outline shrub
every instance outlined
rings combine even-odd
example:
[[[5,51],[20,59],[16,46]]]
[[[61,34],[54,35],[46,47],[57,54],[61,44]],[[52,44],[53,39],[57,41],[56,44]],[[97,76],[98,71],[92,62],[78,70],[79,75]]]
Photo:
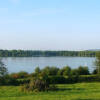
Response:
[[[98,74],[98,69],[94,69],[92,73],[93,74]]]
[[[80,75],[89,75],[90,74],[89,71],[88,67],[80,66],[78,69],[79,76]]]
[[[79,76],[79,74],[78,69],[72,69],[71,72],[71,76]]]
[[[34,80],[30,80],[32,81],[28,84],[23,85],[22,87],[22,91],[47,91],[49,89],[49,85],[44,81],[40,79],[36,79]]]
[[[19,85],[18,82],[15,78],[13,78],[8,75],[4,76],[6,77],[0,77],[0,85]]]
[[[31,79],[17,79],[18,84],[21,85],[25,84],[29,84],[30,80]]]
[[[55,67],[50,67],[49,66],[45,67],[43,70],[42,68],[42,72],[43,72],[48,75],[57,75],[57,74],[59,70],[59,68]]]
[[[80,76],[79,77],[79,78],[78,82],[100,82],[100,76],[96,75],[82,75]]]
[[[35,74],[39,74],[41,71],[39,67],[36,67],[35,70]]]
[[[66,79],[68,79],[62,76],[50,76],[49,79],[49,83],[54,84],[62,84],[66,83]]]
[[[59,69],[58,73],[56,74],[62,76],[64,71],[64,69]]]
[[[71,68],[68,66],[67,66],[63,68],[64,70],[63,75],[68,76],[72,75],[71,74]]]
[[[31,80],[29,84],[24,84],[21,88],[21,90],[25,92],[28,91],[33,91],[38,92],[51,90],[55,90],[56,87],[53,85],[54,86],[50,86],[49,82],[46,80],[48,80],[48,76],[43,73],[39,75],[40,76],[35,77],[32,79]]]
[[[3,64],[2,59],[0,59],[0,77],[6,77],[4,76],[8,74],[8,72],[7,67],[6,69],[4,62]]]
[[[26,72],[22,71],[18,73],[13,73],[10,75],[11,77],[17,79],[22,78],[26,78],[30,75]]]

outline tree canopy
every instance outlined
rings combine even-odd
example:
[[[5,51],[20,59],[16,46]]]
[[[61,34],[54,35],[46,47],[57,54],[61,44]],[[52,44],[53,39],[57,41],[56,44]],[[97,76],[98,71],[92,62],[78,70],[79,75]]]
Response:
[[[76,56],[83,57],[95,57],[96,55],[96,51],[40,51],[36,50],[38,51],[26,50],[0,50],[0,57],[41,57],[42,55],[42,57],[57,56],[67,56],[78,57]]]

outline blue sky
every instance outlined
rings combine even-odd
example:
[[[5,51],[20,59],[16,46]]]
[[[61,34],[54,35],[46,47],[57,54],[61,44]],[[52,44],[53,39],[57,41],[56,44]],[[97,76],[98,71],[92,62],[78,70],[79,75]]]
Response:
[[[100,0],[1,0],[0,3],[0,49],[14,49],[43,50],[77,50],[96,49],[100,49]]]

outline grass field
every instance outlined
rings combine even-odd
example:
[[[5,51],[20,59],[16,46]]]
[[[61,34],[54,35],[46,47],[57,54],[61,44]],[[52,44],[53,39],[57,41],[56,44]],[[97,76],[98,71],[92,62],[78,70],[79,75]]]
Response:
[[[0,100],[100,100],[100,83],[77,83],[79,84],[75,84],[63,85],[65,84],[61,85],[58,85],[59,89],[60,90],[56,91],[51,92],[53,91],[49,92],[51,91],[47,92],[35,93],[24,93],[20,91],[20,87],[8,86],[6,86],[0,87]]]

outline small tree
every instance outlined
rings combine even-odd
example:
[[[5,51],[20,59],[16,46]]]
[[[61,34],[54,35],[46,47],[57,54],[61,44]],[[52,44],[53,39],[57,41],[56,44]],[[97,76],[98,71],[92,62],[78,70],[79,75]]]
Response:
[[[71,74],[71,68],[68,66],[66,66],[65,68],[64,66],[64,70],[63,75],[65,75],[70,76]]]
[[[0,59],[0,77],[3,77],[8,74],[8,72],[7,67],[6,69],[4,62],[3,64],[2,59]]]
[[[64,71],[64,69],[62,68],[60,69],[59,70],[57,74],[61,76],[63,75]]]
[[[100,74],[100,52],[97,52],[96,55],[96,61],[95,62],[97,73]]]
[[[38,74],[41,72],[40,68],[38,67],[35,68],[35,73]]]
[[[89,71],[88,67],[82,66],[81,65],[78,69],[79,76],[80,75],[89,75],[90,74]]]
[[[47,67],[43,68],[41,72],[46,73],[44,74],[50,75],[50,67],[49,66],[45,66]]]
[[[4,62],[3,64],[2,59],[0,59],[0,85],[5,85],[7,82],[8,81],[6,75],[8,74],[7,67],[6,69]]]
[[[93,74],[97,74],[97,69],[94,69],[92,73]]]
[[[55,67],[51,66],[53,67],[50,67],[50,75],[57,75],[57,74],[59,70],[59,68]]]
[[[72,69],[71,72],[71,76],[79,76],[79,74],[78,69]]]

